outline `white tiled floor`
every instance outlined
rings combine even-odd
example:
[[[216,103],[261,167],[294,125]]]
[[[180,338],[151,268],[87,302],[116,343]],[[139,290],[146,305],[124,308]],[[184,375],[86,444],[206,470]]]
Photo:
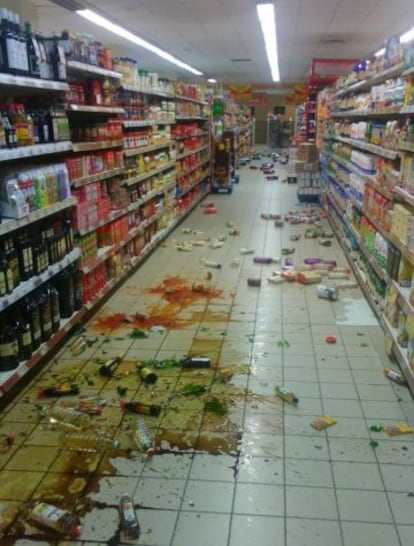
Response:
[[[205,215],[199,206],[167,240],[119,290],[87,326],[87,336],[99,338],[93,347],[75,359],[67,348],[2,412],[1,431],[15,431],[17,440],[12,449],[0,453],[0,527],[4,533],[1,544],[27,546],[52,544],[94,546],[119,544],[117,503],[120,495],[127,491],[135,501],[142,532],[136,546],[412,546],[414,539],[414,436],[389,438],[385,433],[370,432],[371,424],[414,423],[414,408],[410,393],[385,379],[381,368],[390,364],[383,348],[383,335],[359,289],[342,290],[338,303],[317,299],[315,287],[295,284],[269,285],[265,279],[277,266],[253,265],[252,255],[239,255],[240,247],[254,247],[256,255],[278,256],[283,247],[295,245],[294,262],[313,256],[336,259],[339,265],[347,265],[336,239],[331,247],[322,247],[314,240],[304,240],[305,225],[274,227],[273,222],[260,219],[260,213],[284,213],[296,207],[296,186],[266,181],[260,171],[244,167],[233,194],[208,196],[217,206],[217,215]],[[110,401],[99,423],[121,439],[128,449],[106,454],[71,454],[61,449],[56,431],[45,430],[36,413],[37,386],[70,378],[82,385],[82,394],[99,395]],[[14,529],[22,500],[42,499],[80,512],[83,531],[79,540],[63,541],[28,527],[25,535]],[[131,364],[124,364],[120,378],[108,380],[97,375],[96,358],[104,359],[126,349],[126,361],[180,357],[188,352],[210,355],[213,365],[210,370],[157,370],[160,379],[149,389],[139,381]],[[149,460],[131,448],[130,433],[137,416],[120,413],[117,386],[127,387],[126,399],[159,404],[164,408],[159,418],[146,418],[157,443],[157,454]],[[121,322],[108,330],[102,326],[104,319],[118,312],[133,319],[136,313],[159,318],[167,314],[179,324],[139,340],[129,337],[132,326]],[[164,291],[148,292],[172,277],[188,289],[194,281],[205,283],[206,272],[212,272],[211,285],[219,291],[215,297],[166,301]],[[173,241],[194,238],[182,233],[182,226],[201,230],[213,237],[227,233],[230,220],[241,230],[240,237],[228,237],[222,248],[196,247],[189,253],[176,251]],[[189,382],[206,384],[210,394],[228,402],[229,414],[215,417],[204,411],[204,398],[180,395],[182,387]],[[273,395],[276,384],[288,385],[301,400],[297,406],[286,405]],[[320,433],[309,426],[315,418],[326,413],[337,418],[337,424]],[[233,370],[233,379],[225,385],[213,381],[221,367]],[[224,264],[220,270],[207,270],[199,261],[204,256]],[[247,287],[248,276],[261,276],[261,288]],[[302,233],[301,241],[292,244],[289,240],[291,233]],[[330,345],[325,342],[326,335],[335,335],[338,343]],[[231,267],[232,258],[239,257],[240,267]],[[371,439],[378,442],[377,449],[370,446]],[[285,168],[278,167],[281,181]],[[290,346],[279,346],[284,338]]]

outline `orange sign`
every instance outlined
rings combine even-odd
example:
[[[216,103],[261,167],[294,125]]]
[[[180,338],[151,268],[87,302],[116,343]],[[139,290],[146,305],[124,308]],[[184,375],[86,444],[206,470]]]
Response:
[[[267,102],[267,95],[263,93],[259,94],[252,94],[249,100],[248,105],[251,106],[266,106]]]
[[[251,96],[252,86],[250,85],[231,85],[229,88],[231,98],[236,100],[243,99],[249,99]]]

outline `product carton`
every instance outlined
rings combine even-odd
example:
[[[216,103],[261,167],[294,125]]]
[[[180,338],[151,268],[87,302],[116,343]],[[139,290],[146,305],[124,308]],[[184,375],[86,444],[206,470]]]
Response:
[[[298,160],[309,163],[319,159],[319,153],[317,148],[314,143],[309,143],[305,142],[300,144],[298,148],[297,157]]]

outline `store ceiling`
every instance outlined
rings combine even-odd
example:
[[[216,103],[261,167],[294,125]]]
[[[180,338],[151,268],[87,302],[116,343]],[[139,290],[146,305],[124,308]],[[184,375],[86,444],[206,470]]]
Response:
[[[256,12],[254,0],[75,0],[85,6],[100,12],[203,72],[206,77],[215,77],[219,82],[236,83],[272,83]],[[414,26],[414,1],[409,0],[276,0],[276,5],[280,71],[282,82],[301,82],[307,77],[312,58],[360,58],[378,49],[386,38],[394,34],[400,34]],[[58,31],[64,28],[88,33],[117,51],[123,46],[125,55],[138,59],[141,66],[171,77],[198,79],[186,72],[182,72],[153,54],[127,43],[48,0],[27,0],[22,3],[31,4],[37,8],[37,28],[45,32]],[[55,0],[60,4],[66,0]]]

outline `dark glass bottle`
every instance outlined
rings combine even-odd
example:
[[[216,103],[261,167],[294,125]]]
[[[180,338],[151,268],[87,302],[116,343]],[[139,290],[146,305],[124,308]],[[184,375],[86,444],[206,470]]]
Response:
[[[19,364],[19,354],[17,336],[13,328],[9,325],[6,314],[2,313],[0,316],[0,371],[6,371],[16,369]]]
[[[53,332],[57,332],[59,330],[61,317],[60,312],[59,294],[55,287],[50,284],[47,284],[46,289],[48,294],[51,308],[52,330]]]
[[[32,31],[30,23],[26,22],[25,25],[26,45],[28,61],[29,76],[35,78],[40,78],[40,52],[38,43],[36,38]]]
[[[24,320],[22,316],[17,316],[13,323],[13,327],[16,334],[18,343],[18,347],[19,361],[28,360],[31,356],[33,352],[31,332],[29,323],[25,320]]]
[[[42,342],[47,341],[51,336],[53,332],[52,325],[52,314],[50,301],[49,294],[43,289],[38,291],[36,295],[39,307],[40,318],[41,334],[41,338]]]
[[[31,239],[28,238],[26,234],[22,234],[19,238],[18,243],[18,256],[19,262],[20,278],[23,280],[27,280],[34,275],[33,252],[32,243]]]
[[[77,310],[81,309],[83,300],[82,278],[82,274],[77,265],[75,264],[71,264],[70,268],[72,275],[74,290],[74,309]]]
[[[31,334],[33,351],[39,347],[41,343],[41,335],[40,314],[38,305],[36,300],[32,296],[28,296],[22,301],[21,308],[21,314],[24,321],[29,324]]]
[[[1,297],[5,296],[8,292],[7,279],[7,263],[5,259],[1,256],[0,257],[0,297]]]
[[[53,284],[57,290],[59,294],[59,301],[61,318],[70,318],[74,312],[75,308],[75,299],[73,278],[68,268],[65,268],[62,272],[53,279]]]
[[[5,239],[4,245],[6,258],[8,265],[11,270],[12,275],[13,289],[17,287],[20,283],[19,259],[17,250],[14,245],[14,242],[12,238]]]

